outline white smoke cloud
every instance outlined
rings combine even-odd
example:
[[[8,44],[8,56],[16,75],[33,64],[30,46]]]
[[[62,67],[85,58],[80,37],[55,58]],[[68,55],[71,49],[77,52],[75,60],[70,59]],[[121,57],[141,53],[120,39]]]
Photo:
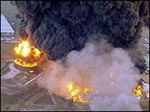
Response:
[[[133,94],[133,88],[137,86],[137,82],[140,78],[138,74],[139,74],[137,70],[135,70],[134,65],[129,57],[127,52],[122,49],[117,48],[113,49],[106,42],[102,42],[98,44],[88,43],[86,44],[85,48],[80,51],[73,51],[68,54],[65,64],[60,61],[60,60],[52,64],[50,64],[44,76],[38,80],[37,84],[41,87],[50,90],[54,91],[55,93],[65,97],[67,97],[69,93],[68,92],[66,86],[70,81],[78,84],[81,86],[88,87],[92,87],[92,92],[90,92],[88,97],[92,102],[90,105],[91,110],[120,110],[118,111],[127,110],[141,110],[137,100]]]
[[[114,96],[110,97],[107,96],[101,97],[102,96],[96,97],[93,99],[93,103],[91,103],[90,108],[91,106],[91,110],[96,111],[94,110],[109,111],[130,111],[137,110],[135,111],[139,110],[138,111],[142,109],[140,108],[136,98],[131,95],[128,95],[124,93],[120,94],[116,97],[112,97]]]

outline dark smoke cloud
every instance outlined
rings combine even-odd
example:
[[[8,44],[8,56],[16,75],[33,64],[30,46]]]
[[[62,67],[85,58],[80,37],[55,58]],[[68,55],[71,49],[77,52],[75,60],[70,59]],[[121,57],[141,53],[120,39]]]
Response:
[[[18,33],[21,37],[26,37],[30,35],[33,38],[35,45],[47,53],[49,59],[54,60],[61,59],[67,55],[70,51],[75,50],[81,50],[84,46],[88,39],[88,35],[95,34],[101,34],[106,35],[105,39],[115,47],[120,47],[125,49],[134,48],[138,42],[141,36],[142,18],[146,18],[149,14],[148,15],[149,9],[148,7],[150,2],[146,1],[137,2],[125,1],[54,1],[13,1],[12,4],[16,5],[19,12],[21,21],[20,26]],[[143,61],[139,61],[141,62],[137,64],[135,60],[136,65],[144,66]],[[98,40],[102,38],[99,36]],[[26,31],[28,29],[30,33]]]
[[[150,26],[149,19],[149,4],[150,2],[146,1],[148,2],[141,2],[143,3],[140,8],[140,17],[144,19],[142,20],[146,23],[144,24],[149,27]]]

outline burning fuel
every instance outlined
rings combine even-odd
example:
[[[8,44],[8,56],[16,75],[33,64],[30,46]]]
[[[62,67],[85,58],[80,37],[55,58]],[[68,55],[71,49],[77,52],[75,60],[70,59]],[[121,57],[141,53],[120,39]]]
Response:
[[[18,45],[19,46],[14,48],[14,49],[16,53],[16,54],[21,55],[24,57],[27,57],[31,51],[30,46],[29,48],[29,43],[26,41],[23,42]]]
[[[33,67],[37,66],[37,62],[35,62],[29,63],[24,61],[20,59],[15,59],[14,63],[15,61],[15,65],[16,64],[23,67]]]
[[[15,61],[16,64],[24,67],[33,67],[37,66],[37,63],[40,58],[42,54],[42,52],[38,49],[32,46],[31,47],[28,41],[24,41],[20,43],[19,44],[18,46],[14,48],[14,50],[17,56],[17,59]]]
[[[137,96],[141,96],[143,92],[143,88],[142,85],[137,85],[136,89],[135,87],[134,90],[134,95]]]
[[[68,97],[71,97],[74,103],[75,102],[89,102],[91,101],[84,100],[82,97],[82,95],[88,95],[88,93],[89,93],[91,89],[89,88],[83,88],[83,89],[79,86],[76,85],[72,82],[70,82],[67,86],[67,88],[69,92],[70,96]]]
[[[29,73],[34,73],[34,71],[33,70],[29,70]]]

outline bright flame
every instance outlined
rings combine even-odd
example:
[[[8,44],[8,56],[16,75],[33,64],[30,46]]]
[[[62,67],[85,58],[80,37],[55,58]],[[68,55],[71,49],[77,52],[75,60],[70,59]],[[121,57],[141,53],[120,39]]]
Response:
[[[30,69],[29,73],[33,73],[35,71],[31,70]]]
[[[84,94],[87,95],[90,90],[89,88],[84,88]]]
[[[14,49],[16,53],[16,54],[21,55],[24,57],[27,57],[31,51],[29,44],[27,41],[24,41],[18,45],[19,46],[14,48]]]
[[[36,57],[39,57],[41,53],[38,49],[34,49],[34,51],[33,51]]]
[[[18,46],[14,48],[15,52],[19,57],[19,58],[15,60],[15,63],[18,65],[25,67],[32,67],[37,66],[37,62],[41,56],[41,51],[38,49],[32,46],[30,46],[28,41],[25,41],[21,42]]]
[[[75,102],[90,102],[85,100],[80,96],[83,95],[88,95],[88,93],[90,90],[90,88],[83,88],[83,91],[79,86],[75,85],[73,84],[75,83],[70,82],[67,86],[67,88],[69,92],[70,96],[68,97],[71,97],[74,103]]]
[[[16,59],[14,62],[18,65],[25,67],[33,67],[37,66],[37,62],[28,63],[20,59]]]
[[[142,85],[137,85],[136,89],[135,87],[133,91],[135,96],[141,96],[143,91],[143,89]]]

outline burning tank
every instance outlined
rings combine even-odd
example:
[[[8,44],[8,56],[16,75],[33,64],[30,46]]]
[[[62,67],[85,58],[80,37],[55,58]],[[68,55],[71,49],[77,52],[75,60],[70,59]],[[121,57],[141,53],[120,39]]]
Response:
[[[28,89],[28,88],[25,89],[25,87],[31,87],[31,85],[35,83],[38,78],[42,75],[43,75],[44,67],[46,66],[42,66],[46,63],[43,63],[44,55],[42,51],[38,49],[29,42],[30,41],[25,40],[23,41],[21,41],[14,49],[14,51],[16,55],[16,59],[12,61],[8,61],[5,66],[4,65],[1,69],[3,75],[1,78],[3,90],[2,89],[3,93],[4,93],[8,95],[20,94],[21,93]],[[5,86],[6,85],[8,86]]]
[[[21,41],[23,42],[19,43],[19,45],[14,48],[15,54],[16,52],[16,57],[17,57],[14,62],[15,63],[15,67],[22,70],[29,70],[29,72],[33,72],[32,69],[36,69],[38,66],[38,61],[39,63],[41,56],[42,58],[43,53],[38,49],[33,46],[32,47],[28,41]]]

